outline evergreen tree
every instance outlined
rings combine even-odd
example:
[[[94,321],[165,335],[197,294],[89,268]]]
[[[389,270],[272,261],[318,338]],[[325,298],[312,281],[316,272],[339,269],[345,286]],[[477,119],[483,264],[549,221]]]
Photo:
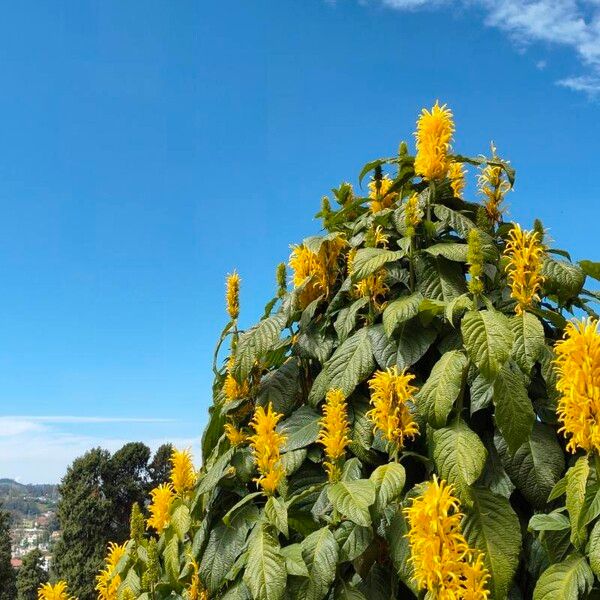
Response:
[[[149,489],[152,489],[169,479],[171,468],[170,458],[173,451],[173,445],[168,443],[160,446],[156,451],[153,458],[148,467],[149,476],[150,478],[149,485]],[[144,506],[144,501],[140,502],[140,506]]]
[[[0,600],[14,600],[16,595],[15,580],[15,573],[11,563],[10,514],[0,508]]]
[[[17,600],[37,600],[37,590],[43,584],[48,582],[48,574],[42,567],[41,563],[42,559],[42,552],[38,549],[34,549],[24,557],[22,565],[17,574],[16,580],[17,596]]]

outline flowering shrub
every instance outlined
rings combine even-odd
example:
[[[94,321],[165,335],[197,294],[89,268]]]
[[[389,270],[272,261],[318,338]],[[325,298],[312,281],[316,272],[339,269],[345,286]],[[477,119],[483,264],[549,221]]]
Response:
[[[321,206],[324,234],[308,238],[291,250],[292,288],[288,289],[285,265],[277,268],[277,290],[257,326],[239,331],[240,279],[235,273],[228,278],[226,301],[230,319],[219,340],[215,360],[214,402],[202,440],[203,465],[197,474],[187,453],[175,452],[171,482],[153,491],[146,524],[135,508],[130,541],[123,547],[111,547],[105,568],[97,579],[101,599],[341,600],[533,598],[539,600],[585,597],[599,588],[600,563],[600,336],[593,307],[598,295],[585,287],[586,277],[600,277],[600,263],[571,261],[567,252],[553,248],[539,220],[530,231],[504,220],[506,196],[514,184],[515,170],[492,149],[490,157],[465,158],[451,150],[454,121],[448,107],[437,105],[419,115],[415,158],[403,142],[396,156],[367,163],[359,179],[369,178],[366,198],[345,182]],[[468,171],[478,171],[477,187],[481,202],[465,200]],[[568,318],[588,318],[571,325]]]

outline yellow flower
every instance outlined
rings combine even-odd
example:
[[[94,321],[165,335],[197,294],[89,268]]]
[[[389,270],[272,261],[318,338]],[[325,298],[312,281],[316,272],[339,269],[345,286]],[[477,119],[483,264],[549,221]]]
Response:
[[[147,521],[147,526],[152,527],[160,534],[170,522],[170,511],[175,495],[174,489],[171,483],[166,484],[161,484],[150,492],[151,499],[151,503],[149,507],[150,517]]]
[[[170,479],[174,489],[177,494],[183,495],[193,487],[196,482],[197,478],[190,450],[185,450],[181,451],[173,449],[170,459],[172,467],[170,475]]]
[[[415,236],[416,228],[422,220],[422,212],[419,203],[418,193],[413,193],[407,201],[404,210],[404,216],[406,231],[406,236],[411,237]]]
[[[366,414],[376,429],[380,430],[386,440],[395,445],[398,450],[402,449],[405,444],[405,438],[413,439],[419,434],[418,427],[410,412],[407,402],[411,400],[417,388],[411,385],[414,375],[405,372],[399,373],[395,366],[385,371],[377,371],[369,382],[372,409]]]
[[[423,493],[412,501],[411,506],[405,509],[409,529],[408,536],[411,552],[410,561],[413,565],[415,582],[420,590],[427,590],[434,598],[452,600],[485,600],[490,593],[484,588],[489,576],[483,564],[483,557],[478,553],[470,549],[461,531],[461,516],[459,500],[453,496],[452,487],[434,477],[433,480],[425,484]]]
[[[437,101],[430,111],[423,109],[417,123],[417,129],[415,133],[417,152],[414,165],[416,174],[428,180],[439,180],[446,177],[450,165],[448,154],[454,131],[453,113],[444,105],[440,107]]]
[[[193,558],[189,561],[192,568],[192,576],[191,581],[186,591],[187,600],[208,600],[208,592],[204,588],[201,583],[199,575],[199,566]]]
[[[266,412],[262,406],[257,407],[250,425],[256,433],[249,438],[251,443],[251,448],[260,476],[254,480],[260,486],[267,495],[273,495],[285,473],[280,460],[280,451],[285,441],[285,436],[276,431],[276,427],[283,415],[274,412],[270,403]]]
[[[235,359],[232,355],[228,360],[227,371],[223,385],[223,392],[228,400],[231,401],[248,397],[250,390],[249,382],[245,381],[240,384],[231,373]]]
[[[487,215],[491,222],[497,224],[502,220],[502,215],[505,210],[503,206],[504,197],[511,187],[504,171],[500,166],[487,164],[481,171],[478,181],[479,192],[485,197],[484,204]],[[496,149],[492,143],[492,152],[494,159],[496,156]]]
[[[235,271],[227,276],[226,287],[226,305],[227,311],[231,319],[237,319],[239,315],[239,308],[240,310],[239,299],[240,285],[241,279],[238,273]]]
[[[289,262],[290,266],[293,271],[293,282],[295,287],[304,286],[299,295],[299,304],[302,309],[322,295],[328,297],[339,273],[338,263],[339,254],[346,243],[342,238],[338,237],[332,240],[323,241],[317,254],[303,244],[293,247]]]
[[[224,427],[225,434],[231,445],[232,446],[237,446],[242,444],[247,440],[247,436],[244,432],[239,429],[232,423],[226,423]]]
[[[323,416],[320,422],[320,430],[317,441],[323,445],[327,459],[324,463],[330,481],[336,481],[340,474],[339,467],[340,460],[345,454],[345,450],[350,442],[349,435],[349,424],[347,414],[347,405],[342,391],[338,389],[330,389],[326,396],[326,402],[323,408]]]
[[[120,575],[114,573],[119,562],[126,552],[126,543],[119,545],[111,542],[109,544],[107,556],[105,560],[105,568],[96,577],[96,586],[95,588],[98,593],[98,600],[118,600],[118,590],[121,583],[121,579]]]
[[[388,191],[394,182],[386,175],[379,180],[373,179],[369,184],[370,209],[374,213],[378,212],[386,208],[390,208],[394,203],[397,193],[388,193]]]
[[[41,585],[38,591],[38,600],[74,600],[73,597],[68,594],[67,585],[65,581],[59,581],[53,585],[48,583]]]
[[[591,319],[585,319],[579,322],[569,322],[566,327],[564,338],[555,344],[556,359],[555,363],[558,371],[558,379],[556,387],[561,396],[557,408],[557,413],[562,427],[558,430],[570,438],[566,448],[574,453],[579,448],[588,451],[600,451],[600,335],[598,331],[598,321]]]
[[[468,239],[467,258],[467,262],[469,266],[469,274],[470,278],[468,284],[469,291],[475,295],[483,293],[484,289],[483,280],[483,271],[484,259],[479,232],[475,227],[469,233]]]
[[[364,297],[371,300],[377,309],[382,308],[385,303],[385,296],[389,290],[386,283],[387,271],[382,268],[355,283],[352,288],[354,296],[359,298]],[[351,249],[347,257],[347,266],[348,274],[352,277],[354,260],[356,253],[356,249]]]
[[[462,194],[466,185],[465,176],[466,174],[463,163],[456,162],[452,162],[449,166],[448,174],[453,192],[455,197],[462,198]]]
[[[509,233],[509,239],[506,245],[505,254],[509,260],[507,267],[508,278],[512,298],[517,302],[516,311],[519,315],[535,301],[539,301],[538,292],[543,281],[541,273],[543,264],[544,248],[540,241],[538,232],[522,230],[516,223]]]

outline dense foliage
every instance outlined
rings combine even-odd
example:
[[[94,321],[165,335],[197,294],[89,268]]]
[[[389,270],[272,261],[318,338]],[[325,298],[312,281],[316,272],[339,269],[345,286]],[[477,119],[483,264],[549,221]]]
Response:
[[[15,574],[11,562],[10,514],[0,506],[0,600],[14,600],[16,594],[15,581]]]
[[[37,600],[37,592],[40,586],[48,582],[48,574],[42,566],[42,552],[38,549],[34,549],[27,554],[23,559],[22,564],[17,573],[16,584],[17,593],[16,600]]]
[[[69,468],[59,487],[60,495],[58,514],[62,536],[52,549],[52,572],[56,577],[68,580],[71,591],[81,600],[91,600],[96,597],[95,589],[95,576],[102,564],[109,541],[124,542],[129,536],[129,516],[132,505],[136,502],[143,504],[150,490],[168,478],[171,445],[166,445],[158,449],[154,457],[144,443],[129,443],[111,455],[108,451],[97,448],[76,459]]]
[[[454,130],[451,112],[438,105],[418,117],[416,157],[401,143],[398,155],[366,164],[358,180],[370,177],[368,196],[362,196],[345,182],[322,202],[323,235],[308,238],[292,250],[293,289],[288,289],[285,265],[277,268],[278,289],[257,325],[242,332],[238,327],[240,278],[235,274],[228,278],[227,307],[230,319],[220,338],[215,358],[214,402],[202,441],[203,465],[195,474],[188,453],[175,452],[170,483],[153,490],[146,530],[138,512],[132,519],[131,540],[111,550],[97,584],[100,598],[262,600],[384,600],[423,597],[444,599],[531,598],[538,600],[584,597],[598,587],[600,572],[600,482],[597,457],[600,446],[600,339],[595,320],[567,328],[567,318],[595,312],[588,304],[598,296],[585,285],[587,276],[599,278],[600,264],[588,261],[572,262],[567,252],[554,248],[539,221],[530,232],[503,220],[505,197],[514,184],[514,169],[496,155],[469,158],[453,153],[450,145]],[[465,169],[477,168],[480,202],[465,201]],[[224,347],[230,350],[219,367]]]

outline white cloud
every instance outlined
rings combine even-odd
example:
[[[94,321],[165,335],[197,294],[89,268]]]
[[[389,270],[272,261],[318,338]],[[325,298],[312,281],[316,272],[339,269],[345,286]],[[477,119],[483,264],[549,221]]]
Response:
[[[203,424],[182,424],[170,419],[157,418],[115,417],[87,416],[20,416],[0,417],[0,478],[7,477],[26,483],[54,483],[59,481],[72,461],[94,447],[101,447],[113,452],[128,442],[140,440],[154,450],[163,443],[169,442],[180,448],[191,447],[197,459],[200,455],[200,434]],[[99,425],[102,430],[99,434],[96,430]],[[122,431],[116,431],[120,423]],[[93,431],[86,431],[86,427],[91,427]],[[199,436],[193,437],[196,430]]]
[[[561,86],[593,95],[597,93],[600,80],[600,0],[456,0],[452,4],[443,0],[375,0],[387,7],[398,10],[412,10],[461,4],[465,8],[483,9],[485,16],[485,24],[505,32],[522,48],[537,42],[564,47],[572,50],[590,72],[582,76],[567,77],[557,82]]]

